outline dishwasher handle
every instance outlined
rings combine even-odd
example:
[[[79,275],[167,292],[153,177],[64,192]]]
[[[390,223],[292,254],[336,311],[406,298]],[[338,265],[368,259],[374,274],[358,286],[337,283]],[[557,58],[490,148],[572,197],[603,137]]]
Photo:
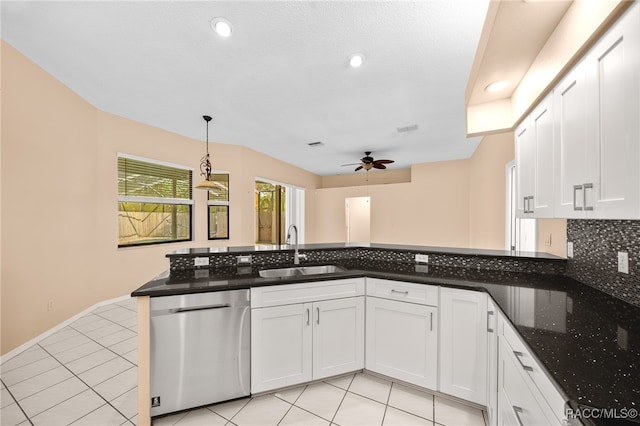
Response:
[[[224,304],[208,305],[202,306],[190,307],[186,307],[170,309],[169,311],[172,313],[178,313],[198,311],[205,310],[210,310],[226,308],[231,307],[232,306],[228,303]]]

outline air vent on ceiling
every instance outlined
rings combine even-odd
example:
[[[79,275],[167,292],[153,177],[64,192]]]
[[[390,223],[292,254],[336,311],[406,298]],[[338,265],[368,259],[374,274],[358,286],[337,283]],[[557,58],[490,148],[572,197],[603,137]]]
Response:
[[[397,127],[397,132],[399,133],[403,133],[417,130],[419,125],[415,124],[413,125],[412,125],[401,127]]]
[[[317,147],[325,145],[321,141],[317,141],[315,142],[308,143],[308,146],[311,147]]]

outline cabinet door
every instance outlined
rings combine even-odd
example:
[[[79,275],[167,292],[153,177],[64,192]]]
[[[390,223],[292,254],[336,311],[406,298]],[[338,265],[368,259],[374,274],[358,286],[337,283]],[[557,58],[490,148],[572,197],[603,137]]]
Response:
[[[531,128],[533,135],[533,156],[532,161],[534,162],[532,198],[528,201],[534,218],[553,218],[554,192],[554,124],[552,96],[548,96],[531,112]]]
[[[435,390],[437,386],[437,333],[438,327],[437,308],[433,307],[371,297],[367,297],[366,332],[366,369],[372,371],[392,377],[423,387]]]
[[[364,323],[365,319],[364,304],[364,297],[351,298],[314,302],[312,315],[313,321],[313,380],[354,371],[364,368]]]
[[[530,201],[534,194],[534,172],[535,154],[533,133],[530,126],[530,117],[526,117],[520,125],[515,129],[515,146],[516,168],[516,214],[518,218],[531,217],[532,206]]]
[[[504,424],[528,426],[547,425],[557,425],[561,423],[551,415],[549,407],[545,405],[542,397],[537,390],[529,388],[513,353],[510,349],[504,338],[500,335],[499,340],[499,382],[498,386],[499,398],[499,415],[504,417],[499,420],[499,424]],[[516,422],[512,422],[515,417]]]
[[[640,219],[640,174],[638,165],[640,158],[640,67],[639,63],[640,51],[640,7],[636,3],[611,29],[596,45],[587,58],[588,68],[589,93],[593,99],[589,100],[589,133],[592,143],[590,147],[590,175],[586,182],[592,187],[587,190],[587,207],[592,207],[594,211],[587,211],[587,217],[603,219]]]
[[[584,217],[584,196],[582,184],[586,183],[587,153],[587,88],[585,71],[586,63],[582,61],[575,66],[556,88],[553,93],[555,122],[554,129],[555,135],[556,183],[555,206],[555,213],[557,217],[572,218]]]
[[[252,393],[260,392],[305,382],[312,380],[312,341],[311,312],[312,304],[306,303],[257,309],[253,309],[251,321],[252,328],[251,339],[251,351],[252,355],[251,370],[251,387]]]
[[[485,293],[465,290],[446,288],[441,288],[440,311],[440,391],[482,405],[486,405],[487,397],[487,298]]]
[[[499,312],[492,299],[488,296],[487,301],[487,310],[488,352],[487,379],[487,410],[489,421],[489,426],[497,426],[498,390],[498,328],[497,330]]]

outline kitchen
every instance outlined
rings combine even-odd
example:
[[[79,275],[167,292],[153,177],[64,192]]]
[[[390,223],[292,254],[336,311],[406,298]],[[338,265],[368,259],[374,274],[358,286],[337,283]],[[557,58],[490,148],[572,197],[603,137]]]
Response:
[[[128,293],[167,267],[165,255],[169,246],[116,249],[117,233],[113,209],[117,195],[115,187],[115,154],[121,152],[195,166],[203,151],[201,114],[210,111],[198,111],[193,120],[195,136],[188,138],[111,114],[77,96],[10,46],[3,44],[3,183],[3,343],[3,355],[95,303]],[[372,242],[500,249],[504,246],[504,164],[513,157],[513,134],[487,135],[470,159],[413,165],[411,182],[399,183],[396,191],[388,185],[357,185],[349,195],[384,196],[390,205],[407,205],[403,190],[418,197],[417,188],[427,192],[417,205],[392,210],[402,217],[394,222],[390,209],[373,213],[386,222],[372,230]],[[322,188],[323,178],[247,148],[212,143],[214,167],[226,168],[230,173],[231,208],[236,219],[230,223],[230,240],[216,245],[240,246],[252,243],[253,194],[245,188],[252,188],[255,175],[308,188],[317,188],[315,197],[308,191],[306,208],[307,219],[306,242],[337,242],[341,225],[322,225],[321,219],[333,217],[341,221],[342,210],[331,209],[331,215],[319,213],[345,195],[331,196],[327,194],[344,190]],[[194,242],[178,243],[178,247],[206,246],[206,218],[195,211]],[[38,257],[38,267],[33,269],[30,252],[35,244],[47,254]],[[554,231],[552,243],[564,255],[563,235]],[[44,174],[54,191],[41,190],[40,179]],[[204,193],[195,192],[195,206],[206,204]],[[451,210],[431,209],[430,203],[452,206]],[[58,169],[57,164],[73,164],[70,168]],[[10,186],[16,180],[24,183],[18,187]],[[408,224],[408,229],[400,228],[397,222]],[[44,212],[51,223],[41,221]],[[12,206],[31,206],[27,211]],[[47,271],[44,286],[41,271]],[[31,237],[24,239],[25,228]]]

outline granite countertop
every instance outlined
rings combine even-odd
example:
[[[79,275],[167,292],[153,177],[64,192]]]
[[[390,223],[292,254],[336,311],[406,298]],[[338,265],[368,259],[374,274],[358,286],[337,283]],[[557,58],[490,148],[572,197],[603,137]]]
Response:
[[[284,278],[260,278],[258,271],[269,266],[227,267],[166,272],[133,292],[133,296],[158,296],[248,288],[260,286],[356,277],[371,277],[461,288],[488,292],[502,311],[519,332],[533,353],[546,368],[573,408],[579,404],[595,408],[640,409],[640,309],[567,277],[557,275],[495,271],[390,262],[350,259],[330,262],[345,267],[347,271],[333,274]]]

